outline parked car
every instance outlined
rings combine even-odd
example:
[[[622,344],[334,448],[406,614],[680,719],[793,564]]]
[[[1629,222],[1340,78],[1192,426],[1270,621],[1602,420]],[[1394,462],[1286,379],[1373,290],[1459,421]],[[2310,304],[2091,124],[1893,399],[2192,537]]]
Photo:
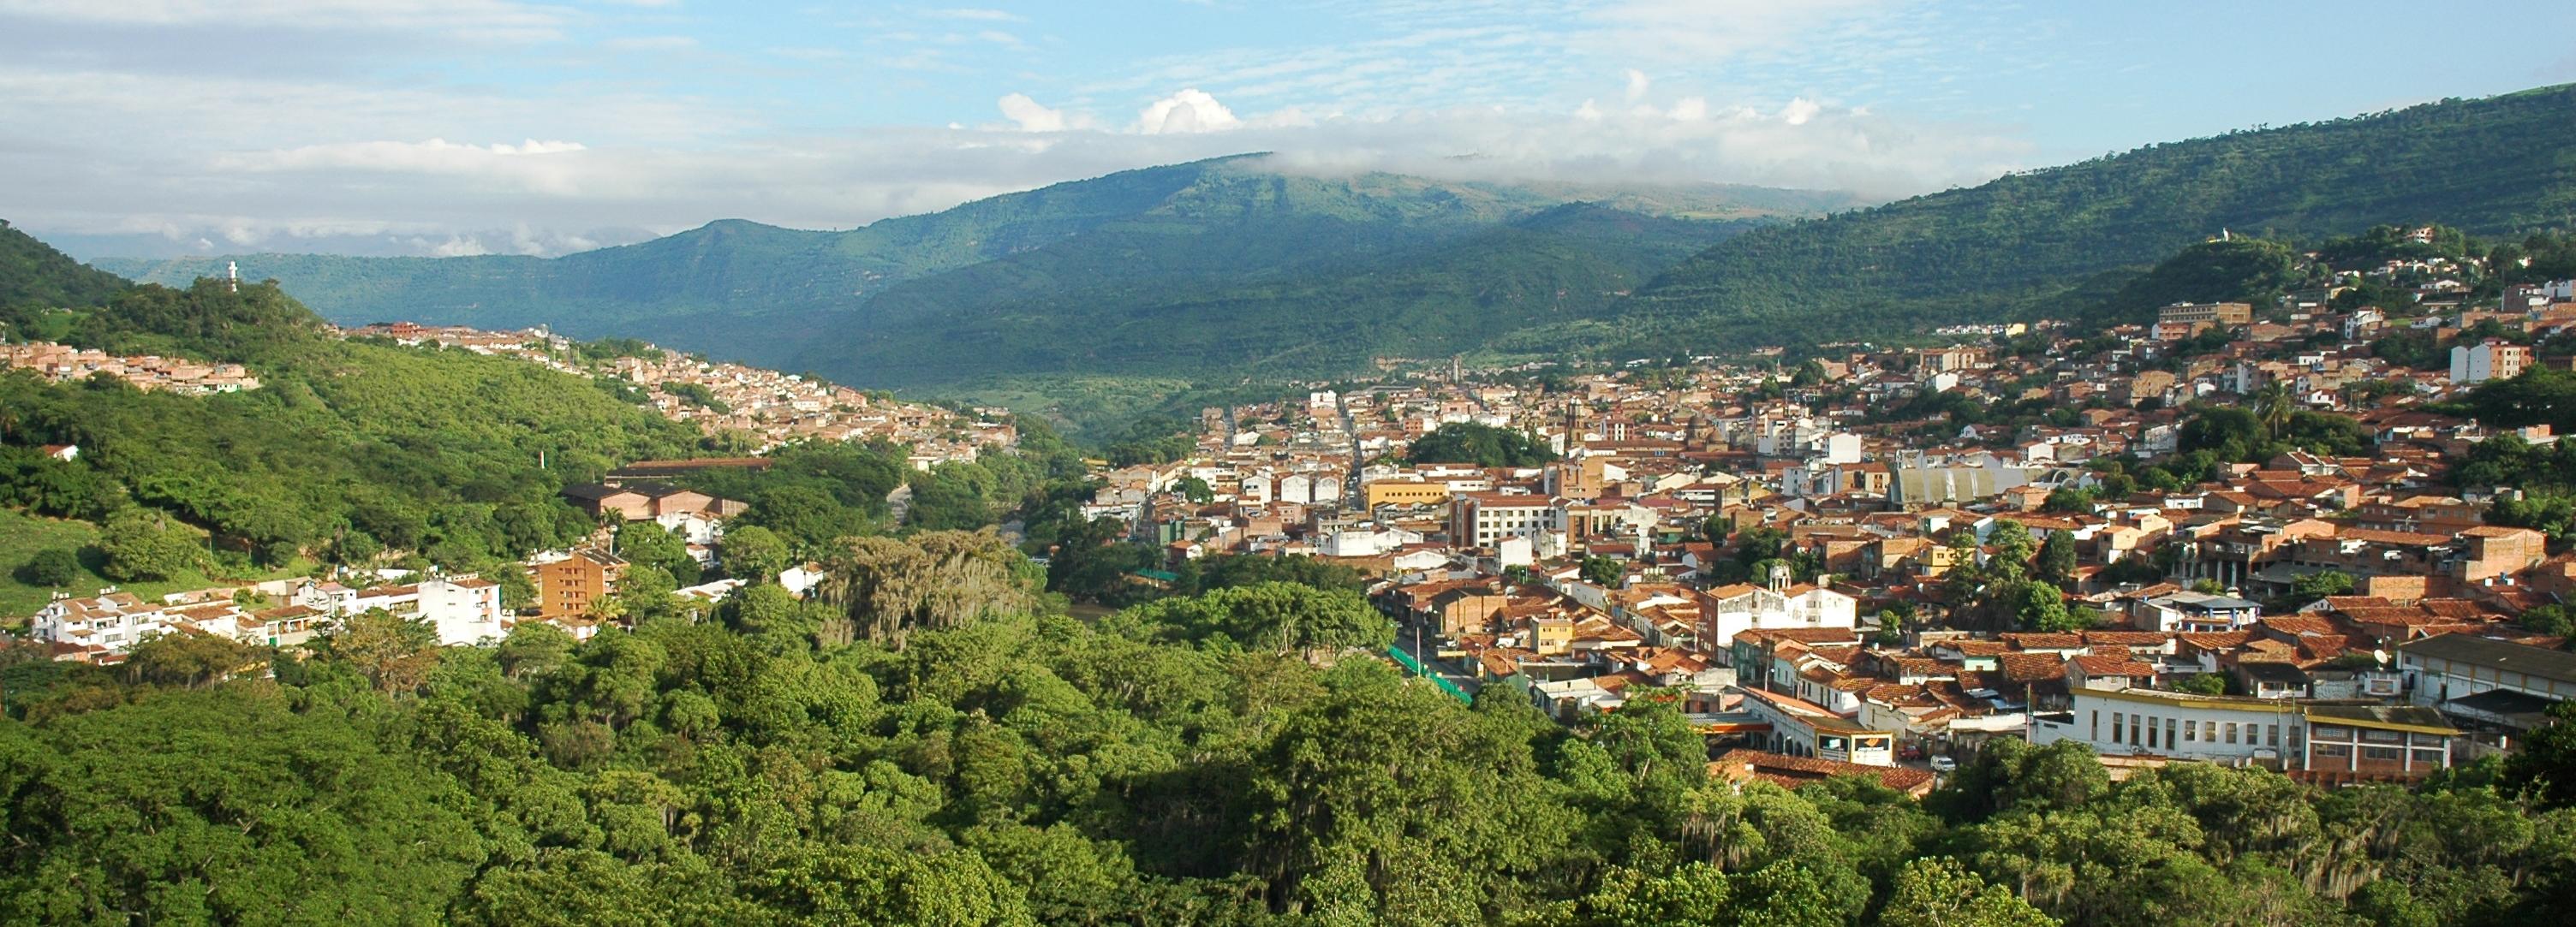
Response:
[[[1958,764],[1953,758],[1946,756],[1933,756],[1929,762],[1930,768],[1937,772],[1947,774],[1955,771]]]

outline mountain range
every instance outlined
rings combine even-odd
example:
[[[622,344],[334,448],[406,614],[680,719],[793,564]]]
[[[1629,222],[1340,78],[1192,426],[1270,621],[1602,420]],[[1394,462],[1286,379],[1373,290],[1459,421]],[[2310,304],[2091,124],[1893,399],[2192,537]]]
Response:
[[[545,323],[577,335],[626,334],[863,385],[940,389],[1010,377],[1130,376],[1218,382],[1345,374],[1387,355],[1638,356],[1915,335],[1951,322],[2107,311],[2110,295],[2157,260],[2224,231],[2305,241],[2388,223],[2439,222],[2486,235],[2576,224],[2576,84],[2158,145],[1867,208],[1845,194],[1714,186],[1655,189],[1440,181],[1384,174],[1332,177],[1286,172],[1258,154],[1123,172],[840,231],[798,231],[730,220],[648,242],[561,257],[363,258],[256,254],[241,258],[247,276],[276,278],[326,315],[345,321],[398,318],[501,327]],[[179,283],[223,266],[218,259],[96,262],[137,279]]]
[[[344,323],[396,319],[499,328],[546,324],[579,336],[634,336],[776,366],[801,365],[861,385],[912,385],[956,379],[944,361],[911,353],[1004,311],[1078,304],[1075,315],[1140,301],[1149,310],[1246,289],[1314,286],[1327,279],[1405,271],[1420,261],[1454,263],[1457,242],[1484,234],[1532,251],[1537,260],[1563,265],[1564,282],[1595,289],[1606,272],[1622,290],[1716,239],[1758,224],[1853,205],[1849,195],[1720,185],[1653,188],[1452,182],[1380,173],[1323,177],[1275,170],[1265,156],[1249,155],[1135,170],[980,200],[935,214],[889,219],[847,231],[804,231],[730,219],[651,241],[548,259],[514,256],[397,258],[270,254],[165,260],[100,260],[97,266],[143,281],[183,284],[239,260],[246,278],[275,278],[327,316]],[[956,360],[961,370],[989,371],[1000,358],[988,346]],[[1086,318],[1066,318],[1074,330],[1104,331]],[[1585,214],[1547,214],[1575,202],[1588,204]],[[1471,296],[1483,286],[1442,280]],[[1307,315],[1303,306],[1275,306],[1276,313]]]

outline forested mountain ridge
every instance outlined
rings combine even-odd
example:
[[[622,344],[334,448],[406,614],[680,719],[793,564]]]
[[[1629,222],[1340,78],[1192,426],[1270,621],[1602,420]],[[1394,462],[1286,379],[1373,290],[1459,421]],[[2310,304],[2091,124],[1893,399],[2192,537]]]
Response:
[[[788,363],[816,327],[875,326],[881,317],[871,302],[903,282],[1077,242],[1022,285],[1044,289],[1061,273],[1068,287],[1139,274],[1171,274],[1206,291],[1237,279],[1431,243],[1575,201],[1605,201],[1628,211],[1721,220],[1812,214],[1851,203],[1847,195],[1711,185],[1659,188],[1435,181],[1393,174],[1313,175],[1273,169],[1263,156],[1249,155],[1134,170],[975,201],[938,213],[889,219],[847,231],[802,231],[730,219],[652,241],[547,259],[499,255],[447,258],[364,258],[306,255],[253,255],[239,258],[247,276],[275,278],[333,320],[350,323],[398,319],[505,329],[543,324],[583,337],[625,335],[773,365]],[[179,284],[221,269],[221,258],[99,261],[100,265],[148,281]],[[942,307],[915,304],[888,312],[902,317]]]
[[[1698,348],[1741,347],[1915,332],[1940,324],[2061,310],[2067,292],[2090,276],[2152,262],[2224,230],[2299,238],[2354,234],[2381,222],[2443,223],[2475,233],[2505,233],[2576,224],[2576,84],[2481,99],[2450,100],[2384,113],[2158,145],[1823,218],[1782,225],[1722,242],[1668,271],[1621,306],[1616,322],[1587,330],[1536,331],[1516,340],[1534,345],[1589,335],[1609,341],[1609,353],[1654,353],[1650,345],[1680,338]]]
[[[0,219],[0,324],[22,324],[32,317],[30,310],[50,307],[99,304],[126,287],[127,282],[113,274],[87,267]]]
[[[614,387],[514,359],[337,339],[324,330],[321,319],[271,284],[208,280],[183,288],[133,286],[27,313],[29,324],[55,340],[120,355],[149,354],[246,365],[261,386],[206,397],[144,391],[105,375],[55,384],[24,371],[0,372],[0,505],[52,520],[63,536],[98,539],[73,555],[86,573],[35,584],[79,588],[78,576],[119,582],[258,575],[319,560],[364,565],[385,557],[466,570],[489,566],[585,536],[595,525],[556,496],[560,489],[632,459],[697,454],[703,439],[693,429],[667,420]],[[44,444],[78,445],[78,458],[63,462],[38,452]],[[31,287],[29,275],[0,273],[0,286]],[[15,606],[23,589],[15,576],[4,586]]]
[[[1711,242],[1753,229],[1768,220],[1699,220],[1652,216],[1585,202],[1559,206],[1496,225],[1403,247],[1341,250],[1331,259],[1248,267],[1243,255],[1292,225],[1304,225],[1310,236],[1357,237],[1355,227],[1338,221],[1288,218],[1256,228],[1150,227],[1110,230],[893,287],[866,305],[864,324],[841,328],[814,344],[792,365],[855,382],[901,386],[943,384],[994,374],[1286,376],[1357,369],[1374,356],[1443,356],[1479,346],[1496,331],[1599,315],[1662,268]]]

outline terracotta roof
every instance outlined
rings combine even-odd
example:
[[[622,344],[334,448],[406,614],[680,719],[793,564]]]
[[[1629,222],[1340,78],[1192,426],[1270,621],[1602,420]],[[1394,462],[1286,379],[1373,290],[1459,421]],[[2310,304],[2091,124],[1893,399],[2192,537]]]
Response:
[[[1839,776],[1854,775],[1872,778],[1887,788],[1915,794],[1928,789],[1935,775],[1927,770],[1890,766],[1871,766],[1807,757],[1798,757],[1745,749],[1734,749],[1709,762],[1708,769],[1711,777],[1735,781],[1759,778],[1793,788]]]
[[[2005,679],[2014,682],[2032,682],[2063,678],[2065,674],[2065,663],[2055,655],[2035,653],[2006,653],[1998,658],[2000,672]]]
[[[2084,639],[2076,633],[2008,633],[1999,636],[2006,642],[2021,650],[2060,649],[2080,649],[2086,646]]]
[[[2122,655],[2086,655],[2071,658],[2070,663],[2081,670],[2084,675],[2092,677],[2153,677],[2156,673],[2156,666]]]

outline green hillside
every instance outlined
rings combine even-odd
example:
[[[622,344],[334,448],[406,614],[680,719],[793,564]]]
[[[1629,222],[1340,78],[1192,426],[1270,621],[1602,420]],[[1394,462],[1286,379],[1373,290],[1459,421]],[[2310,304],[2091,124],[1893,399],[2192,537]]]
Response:
[[[2056,311],[2066,289],[2090,275],[2152,262],[2227,229],[2304,239],[2359,232],[2379,222],[2441,222],[2475,233],[2511,232],[2576,222],[2576,84],[2478,100],[2446,101],[2386,113],[2160,145],[2062,167],[2011,175],[1986,184],[1760,231],[1722,243],[1670,271],[1623,306],[1614,323],[1589,327],[1563,326],[1517,338],[1523,344],[1606,343],[1612,352],[1649,352],[1678,338],[1706,347],[1734,347],[1901,333],[1957,321]]]
[[[862,324],[842,329],[797,362],[846,382],[902,386],[945,384],[995,374],[1151,374],[1171,376],[1284,376],[1358,368],[1374,356],[1441,356],[1478,346],[1495,331],[1598,316],[1627,292],[1700,247],[1754,227],[1762,220],[1700,221],[1656,217],[1574,203],[1501,224],[1400,249],[1389,226],[1296,215],[1255,227],[1137,226],[1102,231],[1034,251],[897,286],[866,305]],[[1262,260],[1258,249],[1289,228],[1361,243],[1326,261]]]
[[[62,307],[98,305],[124,288],[127,282],[110,273],[87,267],[0,220],[0,323],[17,328],[35,319],[35,310]]]
[[[273,279],[333,320],[347,323],[397,319],[506,328],[545,324],[575,336],[637,336],[684,348],[775,365],[794,363],[815,329],[880,325],[891,319],[975,309],[974,304],[939,302],[962,290],[981,300],[1051,298],[1154,278],[1158,287],[1207,291],[1257,277],[1419,246],[1486,229],[1568,202],[1599,199],[1634,212],[1728,219],[1814,214],[1851,203],[1847,195],[1712,185],[1653,189],[1445,182],[1389,174],[1325,177],[1276,172],[1258,155],[1127,171],[974,202],[935,214],[889,219],[848,231],[800,231],[731,219],[648,242],[548,259],[514,256],[387,258],[260,254],[237,257],[247,279]],[[219,271],[227,257],[166,260],[103,259],[99,265],[146,281],[177,285]],[[903,291],[903,283],[1001,260],[1011,266],[920,291]],[[1011,288],[989,294],[974,285],[998,281]]]
[[[46,317],[65,342],[122,354],[156,354],[246,365],[259,387],[205,397],[142,391],[108,376],[52,385],[26,372],[0,372],[0,507],[43,519],[13,518],[14,525],[46,524],[45,536],[10,545],[11,562],[0,563],[0,602],[22,603],[54,583],[31,581],[21,563],[56,542],[79,559],[74,588],[101,578],[142,583],[255,578],[315,558],[476,568],[577,539],[594,527],[588,516],[557,498],[559,490],[631,459],[690,455],[704,446],[697,432],[638,405],[608,381],[589,381],[518,360],[330,338],[319,330],[320,319],[275,286],[205,280],[182,290],[146,284]],[[36,451],[46,444],[78,444],[78,459],[59,462]],[[27,289],[29,277],[8,272],[0,285]]]

